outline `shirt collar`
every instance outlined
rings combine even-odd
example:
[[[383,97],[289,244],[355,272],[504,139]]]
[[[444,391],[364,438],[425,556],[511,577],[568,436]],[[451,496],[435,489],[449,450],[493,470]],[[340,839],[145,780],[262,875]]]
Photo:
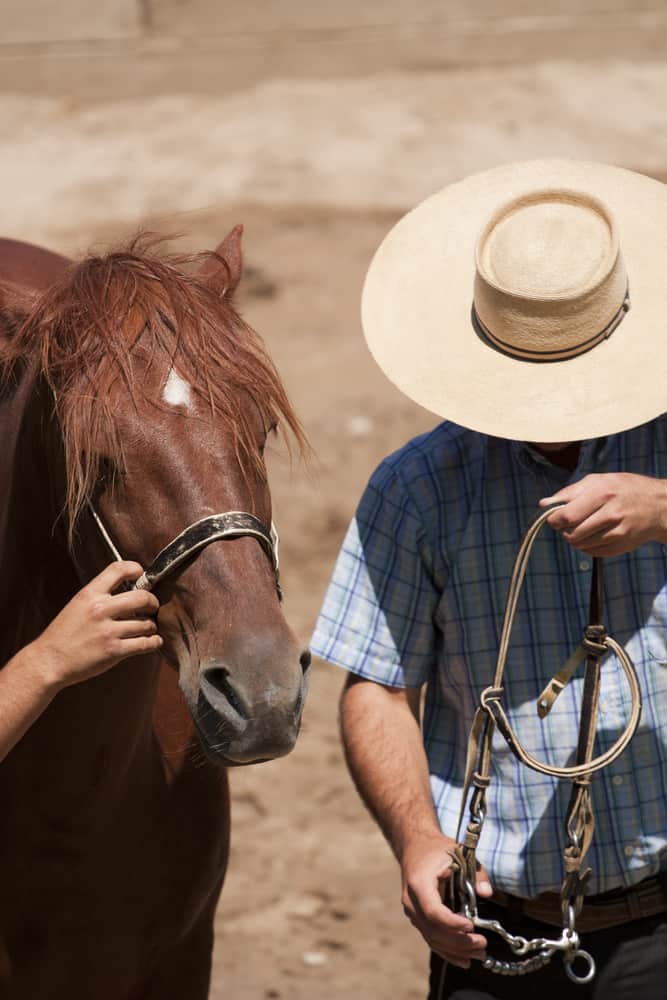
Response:
[[[570,478],[575,481],[596,470],[606,460],[609,450],[609,437],[584,440],[581,444],[577,465]],[[556,465],[547,457],[530,444],[522,441],[511,441],[510,444],[513,455],[522,467],[534,473],[547,471],[559,473],[564,476],[566,471]]]

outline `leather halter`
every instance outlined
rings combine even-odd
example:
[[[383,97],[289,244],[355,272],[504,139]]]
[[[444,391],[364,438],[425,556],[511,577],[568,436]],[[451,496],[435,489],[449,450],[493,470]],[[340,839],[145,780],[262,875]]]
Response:
[[[273,522],[270,530],[255,516],[247,512],[231,511],[208,516],[192,523],[162,549],[141,576],[130,588],[151,591],[167,577],[213,542],[243,537],[254,537],[260,543],[272,566],[278,597],[282,601],[282,592],[279,580],[279,538]],[[93,504],[89,502],[88,507],[101,535],[114,558],[119,561],[123,558]]]
[[[536,709],[539,717],[544,718],[582,660],[586,662],[576,761],[573,766],[558,767],[539,761],[523,747],[502,706],[504,671],[517,604],[531,549],[540,529],[553,511],[565,504],[557,503],[543,510],[528,528],[516,557],[510,582],[493,684],[482,692],[470,733],[457,840],[470,790],[470,817],[463,840],[452,850],[452,876],[449,881],[450,900],[454,908],[457,904],[478,930],[495,932],[502,937],[519,960],[507,963],[489,956],[482,962],[486,970],[503,975],[523,975],[545,966],[558,950],[562,953],[567,975],[574,983],[588,983],[595,974],[595,959],[580,948],[575,923],[584,902],[584,890],[592,870],[581,868],[593,838],[594,824],[590,787],[593,774],[618,758],[633,737],[639,723],[641,711],[641,693],[634,665],[625,650],[606,632],[602,622],[602,559],[594,557],[589,609],[589,621],[579,648],[549,683],[537,700]],[[572,780],[572,790],[565,823],[567,842],[563,855],[565,877],[561,889],[562,933],[559,939],[538,938],[530,940],[508,933],[497,920],[487,920],[478,915],[475,885],[477,867],[476,850],[486,813],[486,791],[491,781],[492,736],[496,725],[519,762],[543,774]],[[624,672],[631,695],[630,717],[623,733],[607,751],[593,757],[600,686],[601,660],[610,650],[615,654]],[[575,971],[575,961],[585,968],[582,972]]]

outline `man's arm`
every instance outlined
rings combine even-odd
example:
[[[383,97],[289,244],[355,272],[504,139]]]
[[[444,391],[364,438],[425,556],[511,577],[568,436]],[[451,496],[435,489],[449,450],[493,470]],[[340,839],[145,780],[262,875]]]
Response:
[[[18,652],[0,671],[0,762],[4,758],[63,688],[100,674],[125,658],[157,650],[163,644],[153,618],[159,607],[156,597],[145,591],[113,593],[123,582],[138,579],[143,568],[137,563],[123,561],[112,564],[75,596],[38,638]]]
[[[391,688],[349,674],[341,699],[341,732],[348,766],[361,797],[378,823],[398,860],[402,874],[404,911],[431,948],[453,964],[467,969],[472,958],[483,958],[487,940],[474,932],[471,920],[452,912],[442,901],[441,889],[450,867],[449,851],[456,843],[440,831],[431,796],[428,768],[419,722],[418,691],[414,689]],[[478,875],[477,888],[481,896],[490,896],[492,889],[483,870]]]

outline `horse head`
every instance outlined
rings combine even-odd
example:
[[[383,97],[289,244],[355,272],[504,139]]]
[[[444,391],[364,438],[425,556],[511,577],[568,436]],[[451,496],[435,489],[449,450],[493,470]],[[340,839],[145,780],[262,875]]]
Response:
[[[266,539],[273,518],[263,454],[266,438],[282,425],[301,439],[299,426],[277,374],[259,338],[240,318],[230,299],[241,275],[240,226],[195,271],[184,269],[193,261],[158,254],[138,240],[126,251],[89,258],[73,268],[45,295],[19,336],[41,342],[41,373],[54,402],[49,453],[69,520],[69,544],[81,579],[91,578],[110,557],[99,528],[119,554],[148,566],[159,552],[194,522],[231,511],[249,514],[259,533],[238,533],[186,553],[154,586],[161,603],[158,621],[165,659],[178,670],[180,684],[206,755],[228,764],[244,764],[281,756],[293,747],[299,727],[310,658],[297,642],[282,613],[272,553]]]

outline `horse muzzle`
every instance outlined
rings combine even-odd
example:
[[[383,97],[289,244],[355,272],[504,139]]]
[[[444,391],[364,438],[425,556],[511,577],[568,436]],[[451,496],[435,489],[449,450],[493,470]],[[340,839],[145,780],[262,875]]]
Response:
[[[202,747],[210,758],[227,765],[242,765],[261,762],[284,756],[293,749],[299,732],[303,706],[307,689],[310,654],[304,651],[300,658],[298,674],[292,669],[280,684],[275,678],[275,671],[268,671],[274,679],[257,685],[244,682],[229,666],[219,661],[211,661],[201,665],[198,696],[192,712]]]

